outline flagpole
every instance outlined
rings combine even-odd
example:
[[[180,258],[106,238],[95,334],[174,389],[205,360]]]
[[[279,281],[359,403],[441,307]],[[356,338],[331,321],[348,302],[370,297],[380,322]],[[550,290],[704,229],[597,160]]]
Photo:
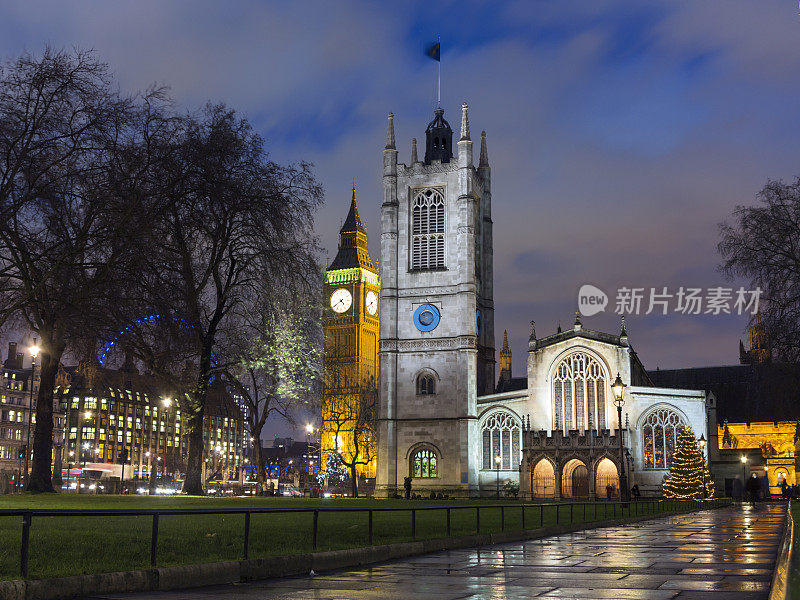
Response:
[[[438,65],[437,70],[438,68],[437,83],[437,108],[441,108],[441,49],[440,36],[437,36],[439,47],[439,60],[437,61]]]

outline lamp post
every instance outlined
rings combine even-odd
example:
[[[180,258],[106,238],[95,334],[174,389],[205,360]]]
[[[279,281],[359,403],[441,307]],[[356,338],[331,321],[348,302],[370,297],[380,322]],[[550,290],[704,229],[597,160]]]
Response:
[[[618,414],[618,433],[620,449],[620,457],[621,471],[619,476],[620,494],[620,500],[626,503],[629,499],[629,494],[625,464],[626,460],[623,443],[622,410],[624,403],[624,391],[627,386],[622,381],[619,372],[612,386],[612,391],[614,395],[614,404],[616,405]]]
[[[303,489],[303,496],[305,497],[307,489],[307,484],[309,476],[309,457],[311,445],[310,444],[311,436],[314,431],[313,425],[309,423],[310,424],[306,424],[306,430],[307,444],[305,456],[305,469]]]
[[[33,410],[32,406],[33,402],[33,392],[35,373],[36,359],[40,351],[35,339],[35,337],[32,344],[28,349],[32,358],[32,364],[29,394],[29,404],[25,452],[25,483],[27,486],[28,478],[28,464],[30,452],[30,445],[31,423],[33,414]]]
[[[746,467],[748,459],[744,454],[740,458],[743,466],[743,470],[742,489],[741,494],[742,492],[742,499],[744,502],[745,494],[745,487],[747,479],[746,474]]]
[[[764,499],[766,500],[770,498],[771,494],[769,487],[769,482],[768,473],[769,467],[765,464],[763,468],[764,470],[766,482],[766,487],[764,495]]]
[[[74,451],[70,451],[69,453],[68,468],[68,474],[67,478],[68,490],[71,478],[72,462],[75,454]]]
[[[501,463],[501,456],[495,456],[496,470],[496,497],[498,501],[500,499],[499,476],[500,467]]]
[[[702,496],[705,500],[707,496],[706,486],[705,469],[705,457],[704,450],[706,446],[707,442],[702,434],[698,441],[698,445],[700,449],[701,453],[702,467],[702,485],[703,483],[702,492]]]

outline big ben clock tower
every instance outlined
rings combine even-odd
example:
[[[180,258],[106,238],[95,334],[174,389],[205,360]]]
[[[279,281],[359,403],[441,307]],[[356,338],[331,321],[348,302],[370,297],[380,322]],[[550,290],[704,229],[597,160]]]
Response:
[[[355,462],[358,472],[369,478],[375,477],[375,433],[359,423],[358,404],[371,389],[376,389],[378,374],[378,346],[380,303],[380,279],[368,253],[366,231],[358,214],[354,183],[350,209],[341,230],[337,255],[327,270],[323,290],[324,305],[323,320],[324,345],[323,356],[324,364],[322,458],[325,469],[325,457],[334,449],[350,463]]]

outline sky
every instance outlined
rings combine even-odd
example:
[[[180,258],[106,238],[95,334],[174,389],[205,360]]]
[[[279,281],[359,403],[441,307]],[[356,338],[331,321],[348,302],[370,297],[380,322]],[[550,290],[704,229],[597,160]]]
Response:
[[[327,195],[314,232],[331,261],[335,257],[338,229],[347,212],[353,177],[372,258],[379,260],[382,149],[385,143],[387,113],[394,112],[399,162],[408,162],[412,136],[422,141],[436,101],[436,63],[423,55],[425,45],[441,36],[442,107],[457,132],[461,102],[468,102],[473,141],[486,130],[493,187],[495,324],[498,350],[507,328],[517,377],[524,374],[530,320],[540,337],[573,325],[579,287],[592,283],[611,296],[605,312],[582,319],[584,327],[617,333],[616,292],[624,287],[648,290],[747,286],[747,282],[728,282],[718,271],[718,227],[738,205],[754,204],[757,193],[769,179],[791,180],[800,174],[800,18],[795,4],[786,1],[696,0],[457,2],[375,2],[157,1],[7,2],[0,0],[0,55],[5,58],[50,46],[92,49],[111,66],[123,91],[134,91],[166,83],[177,103],[191,110],[219,100],[243,112],[263,136],[273,161],[311,161]],[[626,316],[630,341],[648,369],[735,364],[748,316],[675,313]]]

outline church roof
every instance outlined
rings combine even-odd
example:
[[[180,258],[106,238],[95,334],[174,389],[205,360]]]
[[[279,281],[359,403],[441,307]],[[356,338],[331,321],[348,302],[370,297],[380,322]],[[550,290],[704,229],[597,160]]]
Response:
[[[623,331],[621,336],[583,328],[578,317],[576,319],[575,328],[564,331],[559,331],[552,335],[530,341],[530,348],[536,350],[576,338],[588,339],[630,349],[632,382],[631,380],[630,385],[652,385],[645,369],[636,353],[628,341],[627,332]]]
[[[713,393],[716,398],[718,422],[747,422],[800,420],[800,366],[783,363],[772,363],[661,370],[649,371],[653,385],[670,388],[700,389]]]
[[[498,382],[495,393],[499,393],[523,390],[528,387],[528,382],[527,377],[514,377],[516,378],[505,379],[501,378]]]

